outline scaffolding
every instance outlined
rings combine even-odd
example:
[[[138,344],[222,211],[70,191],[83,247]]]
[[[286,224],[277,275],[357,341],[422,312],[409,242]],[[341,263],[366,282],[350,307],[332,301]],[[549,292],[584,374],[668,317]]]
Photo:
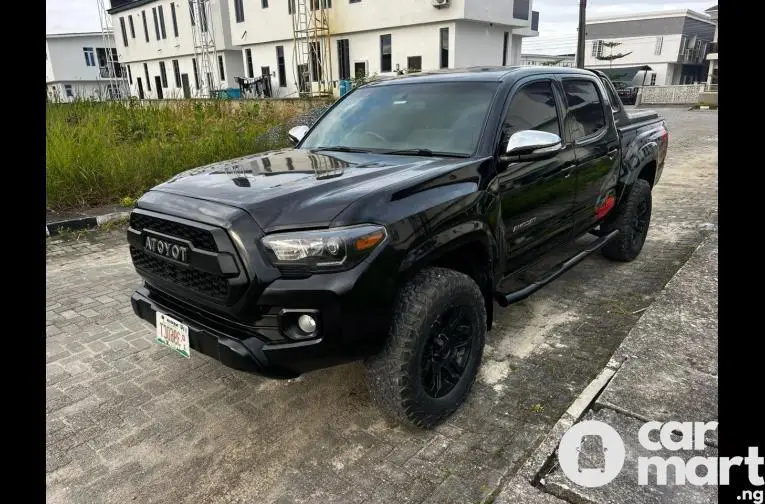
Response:
[[[289,0],[292,13],[293,35],[293,74],[300,97],[320,97],[332,95],[334,86],[332,71],[330,43],[330,31],[327,4],[327,0]]]
[[[105,55],[103,63],[99,60],[99,68],[98,79],[99,83],[105,84],[102,98],[109,100],[115,100],[126,99],[130,97],[130,90],[127,78],[124,69],[119,62],[117,56],[117,52],[113,42],[115,36],[111,21],[111,17],[108,13],[105,6],[104,0],[98,0],[99,17]]]
[[[194,50],[194,62],[195,96],[207,98],[213,97],[216,91],[215,67],[217,60],[217,53],[215,42],[213,11],[211,4],[214,0],[189,0],[190,10],[192,18],[192,31]]]

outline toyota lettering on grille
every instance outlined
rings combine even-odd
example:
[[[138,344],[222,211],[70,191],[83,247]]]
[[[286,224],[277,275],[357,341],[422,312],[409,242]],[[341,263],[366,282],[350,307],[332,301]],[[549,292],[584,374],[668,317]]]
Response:
[[[188,263],[188,249],[186,246],[177,244],[160,238],[150,236],[146,236],[144,244],[145,250],[183,263]]]

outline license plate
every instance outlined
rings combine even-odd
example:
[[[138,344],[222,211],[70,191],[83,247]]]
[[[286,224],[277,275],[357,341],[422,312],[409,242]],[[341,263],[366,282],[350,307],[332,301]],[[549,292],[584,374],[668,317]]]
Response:
[[[173,318],[160,312],[156,312],[156,342],[173,349],[185,357],[190,358],[190,350],[188,326]]]

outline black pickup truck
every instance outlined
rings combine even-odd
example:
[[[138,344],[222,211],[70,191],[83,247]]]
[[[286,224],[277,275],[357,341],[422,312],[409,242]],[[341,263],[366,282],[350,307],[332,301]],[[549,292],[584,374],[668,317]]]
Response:
[[[131,214],[127,237],[134,266],[145,282],[131,297],[134,313],[156,326],[156,340],[189,357],[192,349],[235,369],[285,379],[317,369],[363,358],[372,397],[391,418],[426,429],[436,425],[457,409],[469,392],[481,362],[486,332],[491,328],[494,308],[523,299],[598,249],[611,260],[631,261],[641,252],[651,217],[651,190],[661,177],[669,136],[664,120],[654,112],[627,113],[606,76],[590,70],[504,67],[425,73],[372,82],[353,90],[329,108],[315,124],[291,129],[294,148],[253,155],[186,171],[144,194]],[[530,279],[523,275],[550,255],[585,241],[582,246]]]

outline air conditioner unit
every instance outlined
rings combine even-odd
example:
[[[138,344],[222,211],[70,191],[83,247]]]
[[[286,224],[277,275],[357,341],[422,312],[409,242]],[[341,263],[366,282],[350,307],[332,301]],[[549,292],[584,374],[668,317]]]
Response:
[[[451,0],[432,0],[432,5],[436,8],[440,9],[446,7],[450,5]]]

